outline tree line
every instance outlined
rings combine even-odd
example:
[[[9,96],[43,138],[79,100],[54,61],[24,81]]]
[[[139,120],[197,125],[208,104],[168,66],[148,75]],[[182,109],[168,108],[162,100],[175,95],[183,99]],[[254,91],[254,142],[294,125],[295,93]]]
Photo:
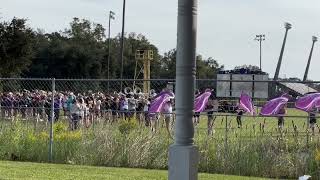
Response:
[[[74,18],[69,27],[63,31],[48,33],[41,30],[35,30],[27,26],[27,19],[14,18],[10,21],[4,21],[0,23],[0,77],[19,77],[42,78],[82,78],[103,79],[107,78],[107,73],[108,56],[110,56],[110,67],[109,72],[110,78],[116,79],[120,78],[121,68],[121,62],[119,62],[120,34],[110,39],[110,47],[108,47],[108,40],[105,35],[105,29],[101,24],[97,24],[85,19]],[[124,60],[124,67],[123,78],[130,79],[134,79],[135,69],[139,79],[143,77],[143,72],[138,73],[143,63],[138,61],[137,67],[135,56],[136,50],[154,50],[154,58],[151,62],[151,78],[175,78],[176,49],[173,49],[163,54],[159,54],[158,48],[147,39],[144,35],[135,33],[128,33],[125,35]],[[214,58],[204,58],[200,55],[197,55],[197,78],[215,78],[217,72],[223,67]],[[108,48],[110,48],[110,54],[108,54]]]

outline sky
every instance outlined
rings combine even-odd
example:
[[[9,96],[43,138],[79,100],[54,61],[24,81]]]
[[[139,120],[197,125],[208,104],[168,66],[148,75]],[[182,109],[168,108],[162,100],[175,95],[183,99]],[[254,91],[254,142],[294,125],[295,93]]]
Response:
[[[198,8],[197,54],[202,54],[204,58],[212,57],[225,66],[225,69],[231,69],[239,65],[249,64],[259,66],[259,42],[254,40],[256,34],[266,34],[266,39],[262,44],[262,69],[273,76],[279,56],[285,31],[284,22],[290,22],[293,27],[289,32],[279,77],[297,77],[302,79],[312,43],[311,36],[320,34],[320,0],[314,0],[198,0]],[[9,20],[14,17],[27,18],[29,26],[42,29],[46,32],[63,30],[68,27],[73,17],[84,18],[107,27],[109,10],[116,12],[116,18],[111,25],[112,37],[121,32],[122,6],[122,0],[0,0],[0,21]],[[176,47],[177,13],[177,0],[126,0],[126,14],[125,31],[140,33],[146,36],[152,43],[156,45],[161,54]],[[309,79],[320,80],[320,74],[318,70],[320,66],[320,44],[316,43],[309,73]]]

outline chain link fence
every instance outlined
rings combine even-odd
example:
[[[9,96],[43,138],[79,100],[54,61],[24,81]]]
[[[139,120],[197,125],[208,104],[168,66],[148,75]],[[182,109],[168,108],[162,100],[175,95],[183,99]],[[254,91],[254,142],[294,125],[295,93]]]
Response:
[[[175,89],[175,79],[138,80],[126,79],[122,80],[61,79],[34,79],[0,78],[0,100],[1,104],[0,125],[0,141],[5,143],[0,151],[1,158],[26,160],[99,165],[156,168],[167,168],[167,150],[172,141],[170,136],[174,136],[174,109],[170,119],[168,130],[164,115],[160,115],[156,124],[157,131],[151,132],[146,113],[146,100],[165,89]],[[213,89],[217,92],[223,90],[227,96],[216,97],[219,101],[218,111],[211,115],[206,111],[200,114],[199,122],[195,122],[195,141],[200,150],[200,170],[204,172],[284,178],[296,177],[302,173],[308,173],[320,178],[319,171],[317,157],[317,151],[320,146],[320,129],[317,124],[313,133],[309,128],[309,117],[307,113],[294,109],[294,99],[302,94],[302,87],[304,92],[310,92],[314,91],[319,82],[295,82],[281,81],[253,81],[235,80],[196,80],[196,89],[202,92],[207,89]],[[288,112],[285,118],[285,125],[283,129],[278,129],[277,117],[267,117],[242,115],[241,125],[237,120],[236,108],[239,98],[231,95],[243,91],[242,86],[237,89],[232,83],[241,83],[267,83],[267,97],[255,97],[253,101],[256,108],[257,114],[266,101],[287,92],[294,97],[288,104]],[[133,111],[127,111],[114,104],[113,98],[131,96],[130,93],[137,101]],[[73,98],[78,99],[85,108],[80,117],[73,117],[70,111]],[[21,148],[15,147],[4,139],[15,139],[8,133],[17,133],[21,141]],[[38,144],[37,154],[30,152],[32,148],[28,143],[35,144],[43,138],[43,144]],[[255,92],[255,86],[243,88],[250,93]],[[130,124],[124,119],[135,119],[136,124]],[[227,85],[220,89],[219,81]],[[24,139],[34,137],[34,141]],[[74,118],[78,119],[73,123]],[[212,121],[208,121],[211,117]]]

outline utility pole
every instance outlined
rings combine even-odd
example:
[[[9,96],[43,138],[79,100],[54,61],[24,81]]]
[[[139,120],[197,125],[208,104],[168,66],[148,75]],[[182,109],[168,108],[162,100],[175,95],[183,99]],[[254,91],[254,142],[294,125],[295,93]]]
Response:
[[[274,77],[274,80],[278,80],[280,70],[282,61],[282,59],[285,47],[287,37],[288,31],[288,30],[292,28],[292,25],[289,23],[285,23],[285,29],[286,29],[284,38],[280,54],[277,66]]]
[[[265,39],[265,35],[263,34],[259,34],[258,36],[257,34],[255,40],[258,41],[259,41],[260,47],[260,65],[259,68],[260,66],[260,71],[262,71],[262,50],[261,45],[262,47],[262,41],[266,40]]]
[[[123,0],[123,8],[122,23],[122,28],[120,49],[120,53],[119,57],[120,55],[121,67],[121,76],[120,74],[121,84],[120,89],[122,92],[122,87],[123,81],[122,83],[123,75],[123,62],[124,64],[123,59],[124,43],[124,37],[125,21],[125,14],[126,0]]]
[[[194,103],[195,77],[196,77],[196,56],[197,12],[197,0],[178,0],[177,48],[176,77],[176,87],[175,91],[176,105],[176,112],[175,131],[174,144],[169,147],[169,173],[168,180],[197,180],[199,154],[198,149],[194,144],[194,129],[192,119],[193,115]]]
[[[312,46],[309,56],[305,72],[303,79],[303,81],[306,81],[308,76],[309,69],[312,56],[315,42],[317,41],[317,37],[316,36],[312,36]]]
[[[109,24],[108,29],[108,55],[107,70],[107,74],[108,82],[107,89],[109,93],[109,88],[110,72],[110,61],[111,45],[111,39],[110,35],[111,27],[111,20],[114,20],[115,19],[114,15],[116,14],[112,11],[109,11],[109,21],[108,26]]]

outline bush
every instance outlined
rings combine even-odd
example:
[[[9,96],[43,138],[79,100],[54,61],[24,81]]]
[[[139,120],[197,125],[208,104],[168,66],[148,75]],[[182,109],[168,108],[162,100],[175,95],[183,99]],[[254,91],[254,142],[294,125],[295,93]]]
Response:
[[[123,121],[120,121],[118,128],[118,130],[119,130],[121,134],[126,135],[127,135],[133,130],[138,127],[136,121],[134,120],[125,121],[127,120]]]
[[[213,137],[207,137],[205,132],[203,133],[197,132],[195,141],[199,149],[200,154],[199,171],[213,173],[221,173],[252,176],[256,176],[280,178],[294,178],[303,174],[311,174],[316,180],[319,176],[318,171],[320,163],[320,158],[319,141],[315,140],[306,144],[304,138],[289,138],[277,136],[259,135],[254,136],[249,139],[238,135],[233,132],[229,132],[227,140],[223,134],[217,134]],[[172,141],[167,135],[165,129],[162,129],[155,134],[150,132],[150,130],[145,128],[139,128],[135,121],[122,121],[117,124],[110,125],[100,124],[88,129],[81,129],[77,131],[67,131],[68,124],[58,123],[54,125],[54,143],[53,145],[54,155],[53,159],[55,163],[65,163],[102,166],[147,168],[166,169],[168,162],[168,148]],[[33,128],[19,122],[0,127],[0,160],[18,160],[23,161],[48,162],[49,126],[37,127],[37,131]]]

